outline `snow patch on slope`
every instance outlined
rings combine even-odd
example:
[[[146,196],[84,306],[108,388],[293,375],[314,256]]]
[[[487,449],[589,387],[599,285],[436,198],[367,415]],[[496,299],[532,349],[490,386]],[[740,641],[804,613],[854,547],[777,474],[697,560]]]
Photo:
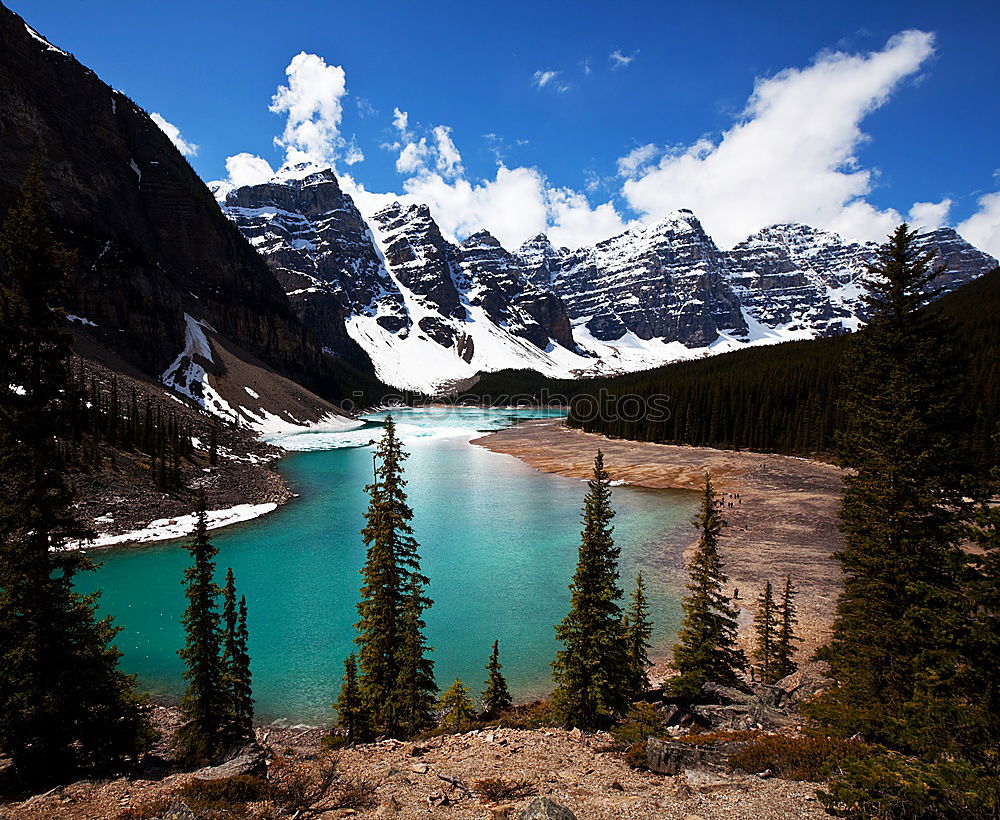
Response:
[[[315,421],[300,420],[286,410],[283,417],[262,407],[252,408],[242,404],[233,404],[225,399],[211,381],[211,372],[216,366],[211,345],[205,331],[215,331],[211,326],[185,313],[185,347],[160,378],[163,384],[190,399],[207,411],[233,424],[253,429],[265,437],[275,437],[306,429],[313,429],[334,431],[351,429],[360,426],[361,422],[331,413]],[[244,385],[244,390],[250,398],[256,393]]]

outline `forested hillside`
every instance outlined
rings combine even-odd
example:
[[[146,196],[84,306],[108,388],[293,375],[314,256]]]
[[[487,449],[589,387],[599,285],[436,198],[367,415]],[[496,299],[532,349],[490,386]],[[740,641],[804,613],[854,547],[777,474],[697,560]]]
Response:
[[[820,456],[831,455],[839,419],[838,400],[841,384],[840,362],[851,339],[849,335],[739,351],[693,362],[683,362],[644,372],[581,383],[572,402],[568,423],[588,431],[631,439]],[[941,311],[955,326],[955,345],[969,367],[968,410],[973,415],[971,442],[976,460],[984,467],[995,462],[996,445],[993,441],[1000,405],[1000,268],[933,303],[927,310]],[[641,403],[630,397],[640,396],[645,406],[654,395],[666,396],[670,414],[635,412]],[[557,393],[561,384],[549,388]]]

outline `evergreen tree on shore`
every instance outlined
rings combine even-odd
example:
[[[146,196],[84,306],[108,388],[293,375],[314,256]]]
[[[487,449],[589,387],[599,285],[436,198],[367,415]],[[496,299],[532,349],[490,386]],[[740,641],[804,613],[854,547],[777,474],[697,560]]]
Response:
[[[338,714],[338,724],[345,730],[348,743],[354,743],[366,740],[370,737],[370,729],[367,712],[364,705],[358,683],[356,654],[352,653],[345,659],[345,671],[340,692],[335,707]]]
[[[399,669],[392,702],[394,708],[392,724],[398,733],[406,737],[411,737],[434,725],[435,692],[439,691],[433,676],[434,662],[427,657],[429,649],[425,644],[423,613],[430,602],[424,595],[420,576],[411,573],[409,588],[400,620],[400,646],[396,656]]]
[[[832,641],[823,652],[839,685],[822,698],[824,719],[877,741],[898,745],[933,717],[925,710],[913,708],[912,699],[945,647],[937,642],[941,632],[933,626],[944,621],[949,600],[954,601],[966,559],[958,543],[961,520],[967,507],[960,436],[964,418],[959,392],[962,367],[952,353],[949,330],[936,312],[919,310],[933,296],[931,254],[914,247],[915,233],[904,224],[895,231],[865,278],[871,321],[852,341],[844,373],[844,412],[848,421],[838,438],[842,463],[849,468],[840,516],[846,547],[837,555],[844,572],[844,584],[838,603]]]
[[[766,683],[772,683],[782,677],[778,672],[777,645],[778,641],[779,615],[774,598],[772,582],[767,581],[765,587],[758,600],[754,621],[756,640],[754,655],[756,661],[759,679]]]
[[[229,701],[228,716],[229,726],[228,730],[233,739],[249,738],[253,733],[253,709],[252,684],[248,646],[249,636],[247,624],[246,596],[241,596],[237,603],[235,581],[232,568],[228,568],[222,592],[223,605],[222,614],[223,633],[222,646],[222,665],[225,687]]]
[[[604,467],[603,453],[599,450],[595,458],[593,476],[589,482],[583,510],[583,527],[577,567],[572,580],[570,611],[556,629],[557,638],[563,645],[552,665],[556,686],[554,701],[566,724],[583,728],[597,728],[606,725],[627,711],[632,694],[628,663],[628,649],[621,608],[618,603],[623,594],[618,584],[618,561],[620,550],[613,542],[610,478]]]
[[[247,607],[245,595],[241,595],[240,599],[234,652],[231,663],[233,710],[237,735],[243,737],[253,737],[254,701],[252,691],[252,675],[250,666],[249,635],[247,620]]]
[[[357,638],[360,692],[375,731],[390,735],[411,732],[413,726],[425,727],[433,702],[433,663],[425,658],[422,613],[432,602],[422,592],[429,579],[420,573],[418,547],[410,523],[413,513],[407,503],[402,465],[407,456],[397,435],[392,415],[385,419],[385,432],[375,451],[374,482],[366,487],[370,500],[362,535],[367,548],[366,562],[363,569]],[[400,680],[405,678],[405,688],[400,688]]]
[[[182,755],[192,762],[211,761],[223,751],[227,725],[231,715],[231,705],[222,657],[223,632],[217,602],[220,591],[214,580],[216,548],[209,541],[205,496],[200,492],[196,506],[196,526],[188,550],[194,563],[185,570],[183,582],[188,603],[182,621],[185,633],[185,647],[178,652],[185,664],[184,678],[188,683],[181,705],[186,722],[177,733],[177,743]]]
[[[96,616],[97,595],[79,595],[73,587],[77,574],[95,567],[81,551],[64,548],[67,540],[89,535],[71,513],[72,494],[64,475],[65,466],[58,440],[64,432],[69,383],[68,366],[70,339],[63,331],[65,317],[58,305],[73,257],[53,238],[47,215],[40,169],[36,163],[28,173],[21,197],[9,211],[0,232],[0,751],[12,759],[15,772],[27,786],[40,787],[82,771],[106,774],[119,771],[148,748],[153,736],[141,698],[135,692],[135,677],[123,674],[118,665],[120,653],[112,643],[118,631],[110,619]]]
[[[493,642],[491,654],[486,667],[488,674],[486,686],[481,695],[486,719],[491,719],[502,713],[512,705],[512,700],[505,677],[502,673],[502,665],[499,660],[498,639]]]
[[[648,672],[651,665],[648,654],[651,647],[652,625],[643,576],[640,572],[636,578],[636,585],[631,598],[631,604],[625,620],[625,628],[628,653],[628,665],[630,677],[630,687],[633,697],[639,697],[651,687]]]
[[[700,511],[692,523],[701,531],[699,541],[689,565],[688,595],[683,600],[684,618],[674,650],[673,665],[679,674],[671,683],[672,690],[679,695],[692,696],[708,681],[733,686],[742,686],[739,672],[746,668],[746,658],[736,643],[737,632],[736,611],[723,591],[729,583],[717,550],[722,524],[717,500],[710,476],[706,474]]]
[[[797,612],[794,602],[796,592],[791,577],[786,577],[778,612],[779,618],[778,630],[774,653],[775,663],[775,680],[779,680],[795,672],[798,668],[793,659],[796,649],[795,645],[799,640],[795,633],[795,627],[797,623]]]
[[[221,646],[223,671],[228,685],[232,686],[233,680],[233,660],[237,652],[236,648],[238,621],[238,613],[234,573],[231,567],[227,569],[222,592],[222,641]]]
[[[469,728],[476,716],[474,705],[465,686],[460,679],[456,679],[452,686],[444,692],[438,703],[438,707],[440,714],[439,727],[456,733],[462,732]]]

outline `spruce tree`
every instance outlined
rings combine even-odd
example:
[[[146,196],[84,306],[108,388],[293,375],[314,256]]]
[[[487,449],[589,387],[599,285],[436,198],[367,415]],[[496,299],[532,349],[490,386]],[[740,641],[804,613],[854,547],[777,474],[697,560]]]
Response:
[[[456,679],[452,686],[445,691],[438,702],[438,709],[440,713],[439,728],[456,733],[467,730],[476,717],[475,708],[468,691],[460,679]]]
[[[746,668],[746,658],[737,645],[737,612],[724,592],[728,583],[718,551],[718,542],[722,525],[718,502],[709,475],[706,476],[700,512],[692,522],[700,531],[700,538],[689,565],[688,593],[682,604],[685,614],[674,651],[673,666],[679,674],[671,682],[671,688],[677,695],[694,696],[708,681],[733,686],[742,686],[739,672]]]
[[[937,660],[950,650],[939,628],[949,606],[958,602],[966,558],[959,546],[960,525],[967,509],[961,434],[966,420],[960,395],[962,364],[954,355],[948,328],[937,311],[920,309],[933,296],[931,254],[917,249],[914,233],[904,223],[892,234],[865,278],[869,324],[852,339],[845,361],[843,411],[846,421],[837,438],[842,463],[849,468],[840,515],[845,547],[837,556],[845,573],[831,643],[822,651],[839,686],[826,693],[817,706],[828,726],[892,745],[913,748],[922,721],[935,721],[930,713],[912,702],[916,693],[937,674]]]
[[[623,595],[618,583],[618,561],[620,550],[614,545],[613,536],[610,479],[604,468],[603,453],[598,450],[583,509],[583,528],[577,566],[571,585],[571,610],[556,628],[557,638],[563,645],[552,665],[556,686],[554,701],[566,724],[588,729],[606,726],[627,711],[632,695],[628,671],[628,649],[619,600]]]
[[[214,760],[224,749],[231,705],[221,652],[223,635],[217,603],[220,590],[214,580],[216,548],[210,542],[207,529],[206,501],[203,493],[199,493],[196,506],[196,525],[188,550],[194,563],[185,570],[183,582],[188,603],[182,621],[185,633],[185,647],[178,652],[185,664],[184,678],[188,683],[181,705],[186,722],[177,733],[177,743],[182,756],[194,763]]]
[[[222,638],[221,647],[223,668],[227,683],[231,686],[233,677],[233,662],[236,652],[237,631],[238,623],[238,607],[236,595],[234,572],[230,566],[227,570],[222,591]]]
[[[71,513],[72,493],[65,476],[64,448],[60,443],[73,400],[68,368],[70,338],[63,331],[66,317],[59,306],[73,257],[55,241],[48,221],[40,169],[35,163],[26,178],[21,197],[9,211],[0,232],[0,751],[11,757],[16,774],[30,787],[40,787],[86,770],[105,775],[119,771],[148,748],[153,735],[142,701],[135,692],[135,678],[120,672],[120,653],[112,643],[118,631],[110,619],[96,616],[97,595],[82,596],[73,589],[77,573],[95,568],[83,552],[65,548],[65,541],[89,535]]]
[[[628,665],[630,677],[630,687],[633,697],[639,697],[651,687],[648,672],[651,665],[648,654],[651,647],[652,625],[643,576],[640,572],[636,578],[636,585],[631,598],[631,604],[625,620],[625,625],[628,653]]]
[[[779,623],[774,652],[775,668],[775,680],[779,680],[795,672],[798,667],[793,659],[796,649],[795,645],[799,640],[795,632],[795,627],[797,623],[797,612],[794,601],[796,591],[790,577],[786,577],[780,605],[778,611]]]
[[[246,597],[242,594],[240,598],[236,637],[230,669],[232,684],[233,712],[237,737],[253,737],[254,702],[252,691],[252,675],[250,665],[249,638]]]
[[[338,717],[338,724],[345,730],[348,743],[355,743],[369,739],[371,733],[367,711],[361,697],[357,674],[356,654],[352,653],[345,660],[345,671],[340,692],[335,707]]]
[[[491,654],[486,667],[488,674],[485,688],[481,695],[486,719],[493,719],[512,705],[512,700],[505,677],[502,673],[502,665],[499,660],[498,639],[493,642]]]
[[[780,678],[777,657],[777,650],[779,623],[779,613],[774,599],[772,582],[767,581],[765,587],[758,600],[754,621],[756,640],[754,655],[760,680],[766,683],[772,683]]]
[[[423,659],[422,612],[432,602],[421,592],[428,579],[420,573],[418,547],[410,524],[413,513],[407,503],[403,465],[407,455],[396,435],[394,422],[390,414],[385,421],[385,432],[375,451],[374,482],[366,487],[370,500],[362,535],[368,550],[363,570],[357,639],[360,689],[375,731],[394,736],[405,730],[397,721],[400,715],[414,715],[416,723],[424,724],[424,706],[414,710],[414,699],[422,703],[428,681],[433,686],[429,662]],[[405,667],[400,654],[408,651],[410,685],[416,688],[412,692],[398,692],[398,684]],[[404,610],[409,609],[409,621],[404,625]],[[397,702],[402,697],[407,703]]]
[[[438,690],[433,677],[434,662],[427,657],[429,650],[425,643],[423,613],[430,602],[424,595],[420,576],[411,573],[409,588],[400,619],[400,645],[396,657],[399,669],[391,701],[393,708],[391,724],[396,734],[406,737],[411,737],[432,726],[435,703],[435,694]]]

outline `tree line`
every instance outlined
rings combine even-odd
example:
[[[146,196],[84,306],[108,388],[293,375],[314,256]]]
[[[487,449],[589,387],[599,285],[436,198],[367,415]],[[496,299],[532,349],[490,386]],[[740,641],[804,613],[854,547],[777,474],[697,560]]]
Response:
[[[130,451],[144,454],[149,460],[149,472],[155,487],[165,490],[174,490],[183,486],[182,461],[191,462],[194,452],[192,423],[172,410],[165,411],[146,396],[141,401],[134,387],[124,396],[114,375],[106,388],[94,377],[87,378],[81,360],[76,368],[69,368],[64,407],[65,431],[62,437],[62,446],[67,462],[71,465],[99,471],[106,465],[116,471],[118,451]],[[216,424],[210,426],[209,461],[214,465],[217,461],[217,439]]]

